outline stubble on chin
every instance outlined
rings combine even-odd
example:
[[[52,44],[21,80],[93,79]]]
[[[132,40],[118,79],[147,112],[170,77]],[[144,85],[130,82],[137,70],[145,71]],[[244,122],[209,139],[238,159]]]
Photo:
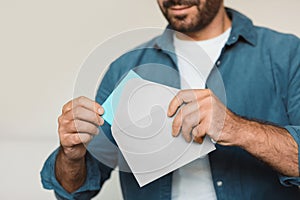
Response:
[[[200,17],[199,10],[196,6],[192,11],[187,14],[170,16],[168,13],[166,13],[169,19],[169,22],[174,30],[181,32],[188,32],[193,31],[193,28],[198,25],[197,24]]]

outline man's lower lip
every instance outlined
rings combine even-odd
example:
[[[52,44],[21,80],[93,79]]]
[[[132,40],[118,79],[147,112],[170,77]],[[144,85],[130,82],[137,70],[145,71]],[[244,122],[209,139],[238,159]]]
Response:
[[[178,14],[185,14],[189,8],[190,10],[190,8],[194,6],[185,6],[179,5],[181,6],[173,6],[169,8],[169,12],[173,12],[172,13],[177,15]]]

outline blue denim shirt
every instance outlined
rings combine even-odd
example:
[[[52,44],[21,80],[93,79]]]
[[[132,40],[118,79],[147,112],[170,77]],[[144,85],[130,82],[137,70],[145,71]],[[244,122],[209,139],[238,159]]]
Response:
[[[298,38],[292,35],[279,33],[266,28],[254,26],[248,18],[233,10],[226,9],[232,21],[232,29],[231,34],[217,62],[217,66],[223,78],[226,94],[226,106],[237,114],[249,118],[274,123],[287,129],[300,147],[300,42]],[[300,178],[283,176],[239,147],[227,147],[216,145],[217,149],[209,155],[213,181],[218,200],[244,199],[300,199]],[[166,30],[164,34],[125,54],[111,64],[99,88],[96,99],[101,105],[110,94],[121,77],[134,67],[150,63],[155,63],[170,67],[177,70],[177,59],[174,50],[171,32]],[[101,163],[96,159],[97,155],[92,155],[88,152],[86,156],[87,176],[85,184],[72,194],[67,193],[60,185],[55,177],[55,161],[58,149],[51,154],[45,163],[41,172],[42,182],[45,189],[54,189],[57,199],[88,199],[96,195],[101,188],[103,183],[109,178],[112,168],[122,162],[118,150],[108,148],[103,150],[101,156],[105,156],[114,164],[109,167]],[[172,173],[168,174],[161,178],[141,188],[138,185],[132,173],[120,172],[120,180],[124,199],[135,200],[171,200],[172,178]],[[145,71],[141,72],[137,71],[143,78],[171,86],[176,87],[180,85],[178,76],[170,76],[166,73],[159,73],[154,76],[149,77]],[[212,72],[207,82],[207,87],[218,93],[214,81],[214,73]],[[103,133],[110,141],[114,142],[109,125],[105,124],[102,128]]]

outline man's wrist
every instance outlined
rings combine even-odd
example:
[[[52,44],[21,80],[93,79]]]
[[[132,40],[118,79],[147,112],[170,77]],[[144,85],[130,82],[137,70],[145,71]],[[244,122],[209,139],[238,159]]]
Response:
[[[83,165],[84,165],[85,161],[85,156],[79,157],[75,159],[74,158],[70,158],[66,153],[67,152],[65,152],[63,147],[60,147],[57,157],[57,160],[59,160],[59,162],[64,163],[65,166],[70,166],[77,167]]]
[[[245,119],[235,114],[228,110],[227,114],[226,115],[224,126],[222,130],[222,132],[219,138],[217,138],[217,143],[218,143],[225,146],[242,146],[247,145],[248,142],[254,137],[252,133],[248,134],[247,131],[251,125],[251,121]]]
[[[238,117],[237,128],[236,134],[236,138],[234,141],[234,146],[236,146],[240,147],[244,149],[247,149],[255,144],[259,144],[264,142],[264,140],[261,134],[265,133],[263,131],[259,131],[261,130],[263,125],[257,122],[245,119],[241,117]]]
[[[76,190],[82,185],[84,184],[86,178],[86,174],[85,157],[83,157],[79,159],[73,160],[75,159],[69,159],[65,154],[62,148],[61,148],[56,158],[55,171],[56,178],[58,181],[66,191],[70,193],[75,191]]]

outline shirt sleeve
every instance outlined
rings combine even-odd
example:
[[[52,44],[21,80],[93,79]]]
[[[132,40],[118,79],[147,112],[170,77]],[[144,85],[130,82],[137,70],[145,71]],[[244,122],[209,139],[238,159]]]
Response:
[[[279,177],[281,184],[283,184],[285,186],[294,186],[292,185],[300,186],[300,177],[289,177],[281,175]],[[298,149],[300,149],[299,147],[300,145],[300,126],[286,126],[285,128],[292,136],[297,143],[298,145]],[[298,162],[300,161],[300,155],[298,150]],[[300,172],[300,166],[298,163],[299,172]]]
[[[294,139],[298,145],[298,163],[299,173],[300,171],[300,153],[299,155],[300,145],[300,55],[300,44],[299,39],[296,39],[295,44],[299,44],[294,48],[292,49],[292,53],[290,57],[290,65],[288,77],[287,94],[287,103],[286,101],[287,107],[286,105],[287,113],[289,117],[290,125],[284,127],[291,135]],[[292,177],[280,176],[280,181],[283,185],[288,186],[297,185],[295,186],[300,186],[300,177]]]
[[[90,199],[98,193],[101,188],[102,183],[105,181],[103,178],[104,177],[108,178],[110,176],[106,174],[101,174],[101,172],[110,174],[111,170],[107,170],[109,169],[103,165],[98,161],[87,151],[86,158],[87,176],[84,184],[76,191],[72,193],[68,193],[60,184],[56,179],[55,170],[55,163],[59,148],[58,148],[49,156],[44,165],[40,174],[41,174],[42,184],[45,189],[54,190],[57,199],[69,199],[73,200],[78,199]]]

